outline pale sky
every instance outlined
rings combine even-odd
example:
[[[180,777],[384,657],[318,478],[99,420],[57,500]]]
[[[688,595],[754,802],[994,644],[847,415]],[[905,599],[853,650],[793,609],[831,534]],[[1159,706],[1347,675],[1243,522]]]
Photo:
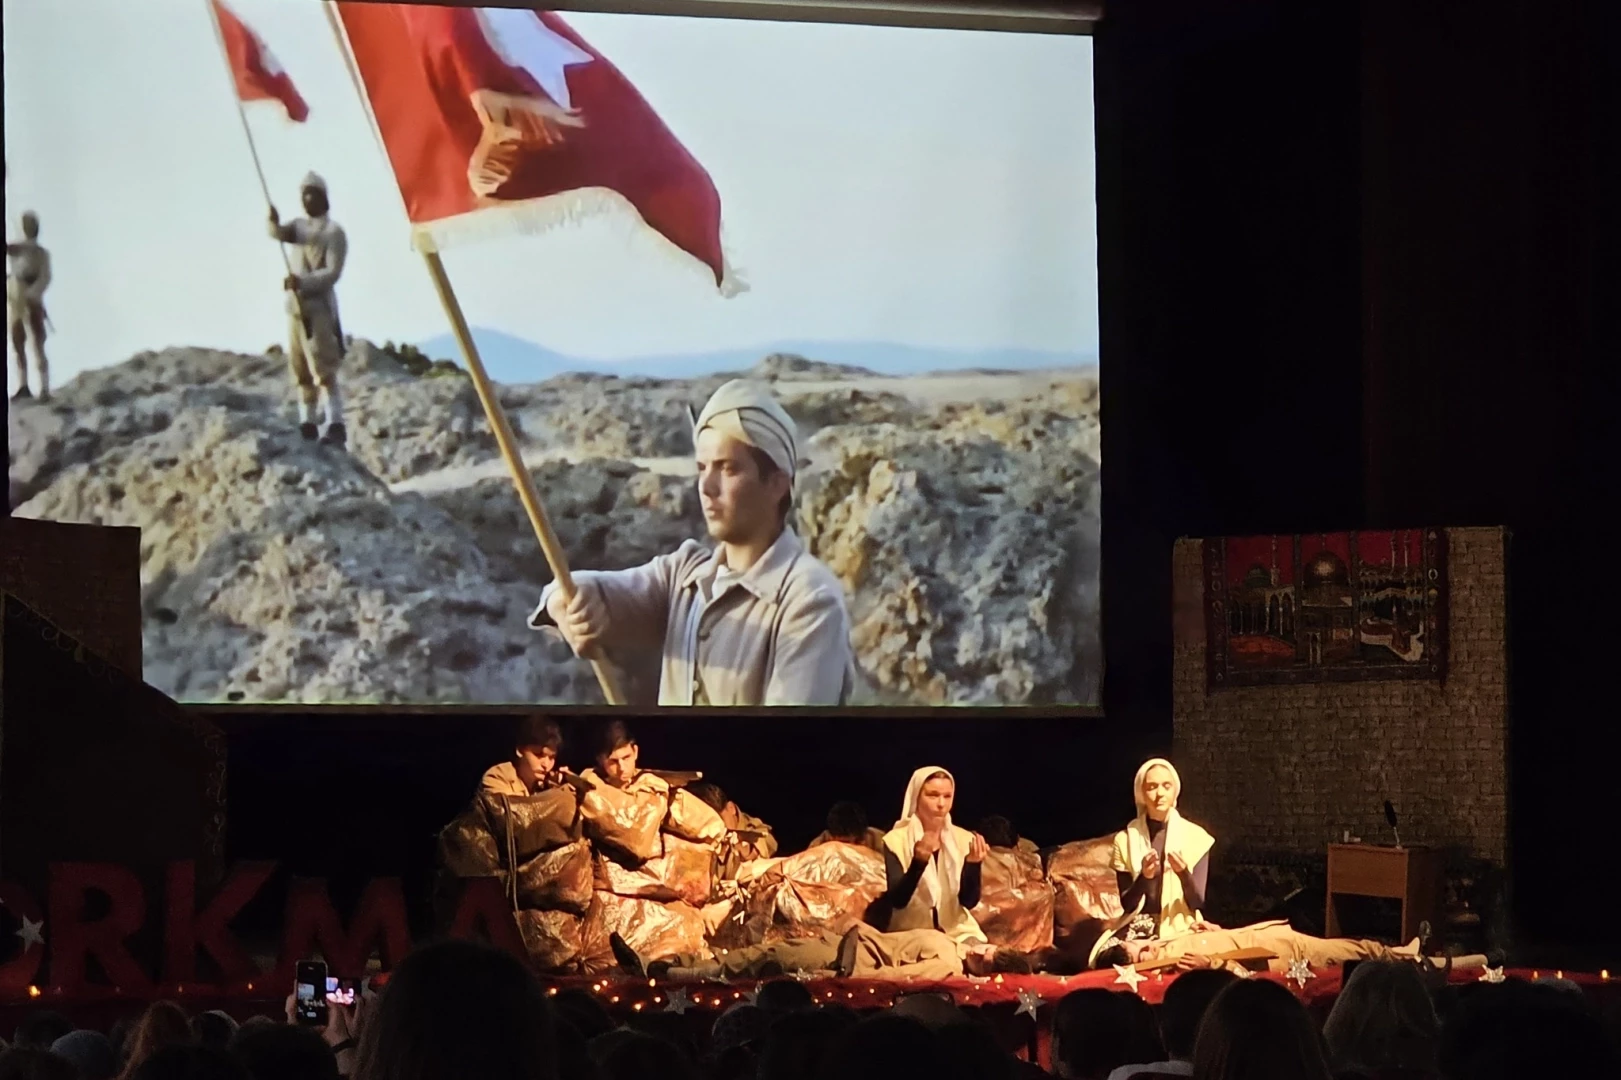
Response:
[[[660,241],[604,220],[447,251],[444,259],[470,321],[585,358],[610,359],[755,346],[783,340],[889,341],[921,346],[1096,351],[1097,305],[1091,39],[1073,37],[568,13],[567,22],[625,73],[712,176],[721,194],[727,248],[752,290],[725,301],[701,271],[686,271],[659,252]],[[52,259],[53,381],[171,344],[256,352],[284,337],[280,258],[264,231],[265,208],[204,0],[9,0],[3,5],[7,235],[17,235],[20,211],[36,209]],[[247,107],[272,192],[285,217],[296,211],[296,183],[311,168],[325,176],[351,252],[338,292],[346,331],[376,340],[420,341],[449,329],[409,235],[398,192],[316,0],[232,0],[233,10],[267,42],[311,106],[309,122],[291,125],[274,102]]]

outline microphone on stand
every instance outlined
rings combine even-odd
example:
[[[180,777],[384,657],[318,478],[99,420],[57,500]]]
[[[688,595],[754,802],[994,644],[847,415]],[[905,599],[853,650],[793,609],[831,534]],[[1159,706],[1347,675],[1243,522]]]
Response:
[[[1387,799],[1384,803],[1384,815],[1394,834],[1396,848],[1401,850],[1402,846],[1398,825],[1398,817],[1393,803]]]

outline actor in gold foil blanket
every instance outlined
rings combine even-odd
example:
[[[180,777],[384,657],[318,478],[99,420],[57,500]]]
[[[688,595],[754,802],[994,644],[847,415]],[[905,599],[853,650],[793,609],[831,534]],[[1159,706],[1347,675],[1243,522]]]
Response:
[[[514,737],[514,748],[510,759],[491,767],[482,776],[480,790],[486,794],[516,797],[532,795],[565,782],[569,774],[557,765],[563,741],[557,722],[538,714],[525,717],[519,721]]]
[[[854,682],[849,620],[842,584],[825,565],[810,555],[789,524],[799,453],[797,426],[765,387],[744,379],[723,384],[693,421],[700,500],[713,549],[688,540],[674,552],[627,570],[577,572],[574,600],[566,602],[553,583],[544,589],[529,626],[559,632],[580,656],[600,646],[658,647],[663,651],[658,704],[684,706],[841,705],[848,701]]]
[[[884,830],[869,825],[866,812],[859,802],[843,800],[834,804],[828,811],[823,832],[817,835],[807,847],[813,848],[832,842],[848,843],[869,849],[880,854],[884,851]]]
[[[715,811],[727,829],[718,844],[716,863],[716,880],[735,880],[739,868],[745,863],[775,857],[778,845],[770,826],[762,820],[742,811],[717,784],[707,780],[701,780],[688,785],[685,790]]]

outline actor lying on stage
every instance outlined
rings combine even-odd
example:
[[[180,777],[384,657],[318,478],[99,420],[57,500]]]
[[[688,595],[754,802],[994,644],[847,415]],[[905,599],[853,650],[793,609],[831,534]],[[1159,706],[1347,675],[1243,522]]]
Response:
[[[557,762],[562,745],[562,735],[556,723],[543,715],[531,715],[521,719],[516,728],[512,759],[492,767],[483,774],[480,788],[485,793],[515,797],[529,796],[564,782],[567,771],[558,769]]]
[[[1192,932],[1168,939],[1131,940],[1106,931],[1092,949],[1091,968],[1106,968],[1118,965],[1171,966],[1183,969],[1230,966],[1230,954],[1248,950],[1273,954],[1266,962],[1270,971],[1286,975],[1295,961],[1304,961],[1316,970],[1362,959],[1424,961],[1419,938],[1404,946],[1394,947],[1370,940],[1317,938],[1294,930],[1283,920],[1227,930],[1208,923],[1198,923]],[[1485,968],[1487,957],[1471,955],[1448,958],[1445,962],[1456,969]]]
[[[1132,782],[1137,815],[1114,839],[1113,858],[1123,909],[1135,914],[1127,935],[1134,938],[1166,938],[1191,931],[1205,902],[1212,837],[1205,830],[1180,815],[1176,809],[1181,787],[1179,775],[1169,762],[1158,757],[1142,764]]]
[[[788,524],[799,455],[795,423],[764,387],[738,379],[720,387],[694,422],[699,493],[708,532],[718,545],[711,551],[692,540],[642,566],[622,570],[577,572],[575,599],[566,602],[554,584],[545,587],[528,625],[536,629],[555,628],[580,656],[599,646],[644,645],[663,649],[659,705],[844,705],[854,685],[849,621],[841,582],[809,553]]]
[[[860,804],[852,801],[840,801],[831,807],[826,817],[824,831],[812,840],[807,847],[813,848],[829,842],[841,842],[867,848],[880,854],[884,852],[884,831],[869,825],[866,812]]]

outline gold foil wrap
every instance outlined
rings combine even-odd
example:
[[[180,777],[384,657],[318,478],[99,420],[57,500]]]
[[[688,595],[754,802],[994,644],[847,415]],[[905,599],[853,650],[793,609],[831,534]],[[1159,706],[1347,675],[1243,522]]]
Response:
[[[618,933],[645,961],[702,955],[706,950],[704,917],[700,910],[681,901],[664,902],[620,896],[599,890],[595,897],[593,914],[601,921],[587,929],[586,948],[588,959],[593,952],[606,949],[606,938],[609,933]],[[601,936],[599,946],[592,936]]]
[[[677,788],[671,791],[669,806],[663,825],[663,831],[689,841],[700,843],[713,843],[722,839],[728,831],[722,818],[711,806],[684,789]]]
[[[499,876],[502,865],[501,854],[481,806],[476,803],[439,832],[438,841],[440,864],[446,872],[457,878]]]
[[[555,910],[519,910],[516,916],[522,940],[534,965],[542,971],[558,972],[578,967],[582,959],[585,920],[582,916]]]
[[[990,943],[1028,952],[1053,945],[1054,887],[1044,878],[1039,853],[1020,849],[992,848],[982,864],[981,900],[972,913]]]
[[[488,822],[499,852],[504,860],[507,849],[507,833],[510,828],[519,866],[539,853],[568,845],[580,837],[579,801],[571,787],[560,787],[524,797],[507,797],[480,793],[478,804]]]
[[[1055,935],[1062,942],[1075,927],[1090,920],[1108,920],[1122,915],[1117,879],[1111,867],[1113,840],[1112,836],[1068,843],[1054,850],[1048,860],[1047,879],[1055,891],[1054,919]]]
[[[746,898],[740,936],[745,944],[757,944],[815,935],[829,930],[840,933],[864,918],[867,908],[885,892],[887,885],[883,857],[867,848],[833,841],[789,857],[746,864],[739,869],[738,884]]]
[[[660,830],[668,811],[669,799],[667,794],[650,791],[627,792],[600,784],[584,796],[581,805],[586,834],[595,842],[622,853],[639,862],[657,857],[662,853]]]
[[[539,854],[521,865],[517,873],[518,906],[524,908],[565,911],[581,917],[587,912],[593,892],[592,855],[588,841],[582,839],[561,848]]]
[[[610,856],[598,853],[594,860],[595,885],[598,889],[622,896],[666,902],[678,900],[697,906],[707,904],[712,893],[714,854],[708,845],[692,843],[666,833],[662,838],[663,854],[633,867],[626,866]]]

